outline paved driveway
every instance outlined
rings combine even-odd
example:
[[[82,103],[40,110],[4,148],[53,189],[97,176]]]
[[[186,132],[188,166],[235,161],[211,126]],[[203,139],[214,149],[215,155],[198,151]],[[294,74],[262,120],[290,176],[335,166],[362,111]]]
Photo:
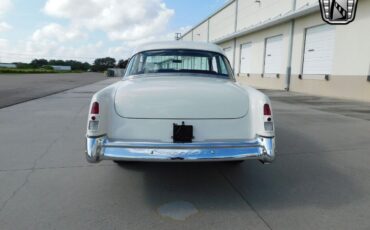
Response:
[[[0,74],[0,108],[6,107],[15,104],[49,95],[69,89],[89,84],[106,79],[102,73],[78,73],[74,74]]]
[[[370,123],[366,120],[313,108],[305,103],[293,103],[272,97],[277,128],[278,154],[276,162],[271,165],[263,165],[256,161],[250,161],[237,165],[227,163],[207,164],[133,164],[123,167],[107,161],[97,165],[89,165],[84,158],[84,137],[86,117],[90,96],[115,80],[108,80],[6,108],[0,109],[0,229],[9,229],[282,229],[370,229],[370,143],[369,139]]]

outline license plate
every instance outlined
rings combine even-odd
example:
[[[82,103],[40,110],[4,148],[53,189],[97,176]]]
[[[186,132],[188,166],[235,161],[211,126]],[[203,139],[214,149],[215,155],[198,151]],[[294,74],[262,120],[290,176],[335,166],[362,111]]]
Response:
[[[175,124],[173,124],[173,139],[174,143],[191,143],[194,137],[193,136],[193,126],[189,125],[185,125],[184,121],[181,125]]]

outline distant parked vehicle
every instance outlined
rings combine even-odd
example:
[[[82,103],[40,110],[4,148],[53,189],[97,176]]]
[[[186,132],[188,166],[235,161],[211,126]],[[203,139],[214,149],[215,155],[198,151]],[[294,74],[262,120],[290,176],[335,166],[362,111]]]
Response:
[[[112,69],[108,69],[105,73],[106,76],[109,77],[114,77],[115,73]]]
[[[123,77],[125,73],[125,69],[117,68],[109,68],[105,73],[107,77]]]
[[[126,73],[123,80],[96,93],[92,99],[88,116],[87,128],[86,157],[89,162],[95,163],[105,160],[113,160],[118,163],[129,161],[169,161],[173,162],[224,161],[241,161],[251,159],[257,159],[265,163],[271,163],[275,158],[275,141],[274,124],[270,101],[267,96],[253,88],[242,86],[235,81],[231,67],[221,48],[215,45],[206,43],[180,42],[165,42],[143,45],[137,50],[131,59]]]

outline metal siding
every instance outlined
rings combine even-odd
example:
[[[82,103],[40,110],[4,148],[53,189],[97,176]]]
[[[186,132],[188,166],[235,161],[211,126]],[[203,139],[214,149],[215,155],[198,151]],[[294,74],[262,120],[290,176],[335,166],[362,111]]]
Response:
[[[239,1],[238,20],[238,26],[237,30],[241,30],[253,25],[255,25],[263,21],[268,20],[285,13],[291,10],[292,4],[291,0],[286,1],[278,0],[261,0],[261,3],[259,3],[254,0],[245,0]]]
[[[284,36],[280,35],[279,36],[271,37],[266,39],[265,58],[265,62],[264,73],[273,74],[280,73],[281,69],[282,62],[283,56],[283,48],[282,50],[283,42],[283,37]]]
[[[248,43],[246,44],[242,44],[241,47],[240,64],[240,73],[251,73],[251,68],[252,54],[251,56],[252,48],[252,43]]]
[[[314,27],[306,29],[306,35],[304,53],[303,74],[331,74],[333,62],[333,58],[335,47],[335,27],[328,25],[323,25]]]
[[[299,8],[309,5],[317,4],[318,2],[318,0],[297,0],[296,7]]]
[[[234,32],[235,20],[235,11],[236,3],[234,2],[214,16],[210,19],[210,39],[211,41],[222,37],[232,33]]]
[[[184,41],[192,41],[192,32],[190,31],[189,33],[185,35],[182,39]]]
[[[206,42],[208,38],[208,21],[205,22],[196,28],[194,30],[194,41],[201,41]]]

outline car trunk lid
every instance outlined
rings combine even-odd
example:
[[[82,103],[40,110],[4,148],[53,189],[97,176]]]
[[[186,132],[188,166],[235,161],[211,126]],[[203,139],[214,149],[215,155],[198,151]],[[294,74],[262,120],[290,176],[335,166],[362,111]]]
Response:
[[[139,77],[122,81],[118,87],[115,97],[115,105],[116,111],[120,117],[138,119],[234,119],[243,117],[247,115],[249,104],[248,97],[245,91],[230,80],[207,77],[185,76],[172,76],[168,77]]]

